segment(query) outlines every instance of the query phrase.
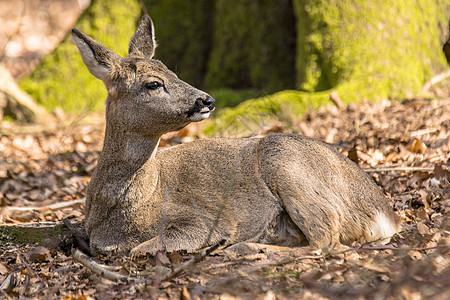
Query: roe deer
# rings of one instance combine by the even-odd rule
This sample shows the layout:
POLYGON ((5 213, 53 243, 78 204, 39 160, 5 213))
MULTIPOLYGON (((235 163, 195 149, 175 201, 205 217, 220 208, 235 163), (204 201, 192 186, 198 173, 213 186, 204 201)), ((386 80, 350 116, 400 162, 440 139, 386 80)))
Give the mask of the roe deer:
POLYGON ((85 225, 93 250, 102 252, 114 250, 124 252, 155 254, 158 250, 169 251, 187 250, 191 252, 225 239, 230 244, 241 242, 255 242, 291 246, 308 244, 313 247, 322 247, 337 243, 350 243, 356 240, 386 239, 399 230, 399 223, 386 198, 372 179, 355 164, 324 142, 294 134, 275 134, 260 138, 228 139, 222 138, 206 139, 164 149, 157 150, 161 134, 182 129, 189 123, 206 119, 214 109, 214 98, 182 81, 161 62, 153 58, 156 46, 153 24, 149 16, 144 16, 130 42, 128 58, 123 58, 78 30, 73 28, 72 36, 89 71, 104 83, 108 92, 106 103, 106 127, 104 145, 95 171, 87 189, 86 216, 85 225))

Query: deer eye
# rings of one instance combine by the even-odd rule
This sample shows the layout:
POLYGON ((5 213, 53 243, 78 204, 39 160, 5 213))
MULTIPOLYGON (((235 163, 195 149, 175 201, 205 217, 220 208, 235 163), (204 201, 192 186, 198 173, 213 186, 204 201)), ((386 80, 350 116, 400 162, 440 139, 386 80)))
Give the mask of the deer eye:
POLYGON ((156 81, 151 81, 153 82, 149 82, 145 83, 145 88, 149 90, 155 90, 162 86, 162 84, 161 83, 156 81))

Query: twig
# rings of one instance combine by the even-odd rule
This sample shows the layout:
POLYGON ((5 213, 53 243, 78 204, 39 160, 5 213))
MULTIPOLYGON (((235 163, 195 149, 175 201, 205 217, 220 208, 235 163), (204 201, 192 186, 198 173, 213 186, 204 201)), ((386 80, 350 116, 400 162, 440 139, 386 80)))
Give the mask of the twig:
POLYGON ((422 91, 426 92, 427 91, 431 88, 431 86, 449 77, 450 77, 450 70, 449 70, 445 72, 437 75, 429 80, 425 83, 422 89, 422 91))
MULTIPOLYGON (((119 274, 115 272, 109 271, 110 267, 105 266, 98 263, 89 258, 89 257, 77 249, 73 255, 74 260, 81 264, 96 274, 105 278, 112 281, 127 280, 132 280, 132 277, 127 276, 119 274)), ((168 280, 175 277, 182 272, 187 270, 217 249, 219 247, 225 244, 226 240, 221 240, 221 241, 207 249, 202 251, 195 255, 195 257, 185 263, 180 265, 172 270, 169 274, 162 276, 160 282, 168 280)), ((138 274, 135 276, 143 276, 143 274, 138 274)))
POLYGON ((342 101, 338 94, 335 90, 331 90, 330 97, 330 98, 337 107, 338 109, 342 109, 344 106, 342 101))
POLYGON ((122 266, 111 266, 102 264, 98 264, 98 265, 107 270, 115 272, 119 271, 123 268, 124 269, 128 272, 128 270, 121 265, 122 266))
POLYGON ((364 171, 368 173, 387 172, 411 172, 418 171, 431 172, 435 169, 431 168, 423 167, 384 167, 382 168, 363 168, 364 171))
MULTIPOLYGON (((30 271, 30 272, 40 280, 44 289, 48 287, 45 281, 31 268, 27 262, 24 257, 23 258, 17 250, 16 252, 18 256, 22 262, 30 271)), ((40 290, 42 290, 41 288, 40 290)))
POLYGON ((182 272, 187 270, 203 259, 214 251, 219 247, 224 245, 226 242, 225 238, 217 243, 210 247, 198 253, 190 260, 185 263, 181 264, 173 269, 172 272, 165 276, 163 276, 162 281, 168 280, 175 277, 181 273, 182 272))
POLYGON ((403 251, 421 251, 434 250, 440 248, 450 248, 450 247, 446 246, 440 246, 412 248, 408 247, 402 247, 398 248, 386 245, 380 245, 382 246, 378 246, 372 247, 373 246, 367 247, 362 246, 355 250, 371 251, 374 250, 384 250, 403 251))
POLYGON ((13 211, 25 211, 40 210, 44 208, 49 208, 47 209, 55 210, 64 208, 72 206, 78 204, 84 204, 86 200, 86 198, 80 198, 82 199, 77 199, 75 200, 57 203, 51 205, 39 207, 34 206, 26 207, 7 207, 8 210, 13 211))
POLYGON ((64 218, 63 221, 63 222, 65 225, 69 230, 77 242, 80 249, 87 254, 88 254, 91 256, 93 255, 89 246, 82 236, 80 234, 77 229, 76 229, 68 218, 64 218))
POLYGON ((424 129, 411 132, 410 135, 411 137, 415 137, 431 133, 435 132, 439 130, 439 128, 428 128, 424 129))
POLYGON ((114 281, 124 280, 125 281, 130 280, 133 278, 127 276, 116 273, 109 270, 108 270, 101 265, 97 263, 94 261, 77 249, 74 253, 73 255, 73 259, 87 268, 98 275, 103 277, 109 280, 114 281))

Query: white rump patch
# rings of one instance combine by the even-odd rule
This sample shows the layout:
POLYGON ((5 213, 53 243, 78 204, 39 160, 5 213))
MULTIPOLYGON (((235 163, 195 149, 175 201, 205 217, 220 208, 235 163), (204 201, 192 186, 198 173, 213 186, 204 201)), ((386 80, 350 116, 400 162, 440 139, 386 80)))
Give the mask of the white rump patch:
POLYGON ((369 228, 371 237, 370 240, 377 240, 382 239, 379 243, 385 244, 389 242, 391 236, 398 232, 397 226, 388 219, 385 214, 381 213, 377 210, 375 215, 375 219, 372 223, 372 225, 370 229, 369 228))

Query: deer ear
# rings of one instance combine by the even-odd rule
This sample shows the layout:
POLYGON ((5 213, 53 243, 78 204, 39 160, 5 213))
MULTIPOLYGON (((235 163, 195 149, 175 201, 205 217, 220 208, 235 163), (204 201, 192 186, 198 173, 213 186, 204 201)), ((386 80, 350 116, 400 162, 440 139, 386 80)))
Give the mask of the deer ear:
POLYGON ((74 42, 79 50, 83 60, 92 75, 101 80, 104 80, 109 73, 111 68, 115 62, 119 61, 121 57, 77 29, 72 29, 72 38, 74 42))
POLYGON ((157 44, 155 38, 154 28, 153 23, 151 19, 148 15, 144 15, 139 24, 137 29, 130 42, 129 49, 129 56, 134 56, 151 59, 154 55, 157 44))

